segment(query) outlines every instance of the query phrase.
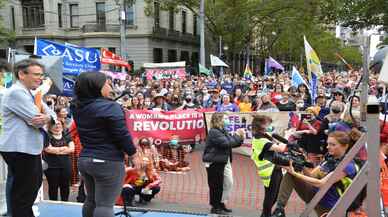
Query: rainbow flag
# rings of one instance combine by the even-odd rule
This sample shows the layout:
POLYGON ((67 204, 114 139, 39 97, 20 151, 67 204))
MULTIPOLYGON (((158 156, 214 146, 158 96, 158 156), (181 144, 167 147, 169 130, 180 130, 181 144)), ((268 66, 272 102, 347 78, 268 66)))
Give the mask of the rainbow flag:
POLYGON ((248 63, 247 62, 244 72, 244 78, 250 80, 251 79, 253 75, 248 63))

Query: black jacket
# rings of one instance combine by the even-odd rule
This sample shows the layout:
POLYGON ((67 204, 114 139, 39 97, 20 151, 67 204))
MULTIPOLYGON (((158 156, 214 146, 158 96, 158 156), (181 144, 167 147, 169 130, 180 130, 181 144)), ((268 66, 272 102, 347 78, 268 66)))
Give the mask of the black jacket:
POLYGON ((80 157, 91 157, 104 160, 120 161, 124 161, 124 152, 130 156, 137 152, 127 128, 123 111, 118 103, 102 98, 98 98, 96 99, 87 99, 78 101, 76 106, 72 106, 72 112, 77 128, 83 148, 80 154, 80 157))
POLYGON ((229 157, 232 163, 232 148, 235 148, 241 146, 244 140, 238 135, 231 136, 224 130, 214 128, 210 129, 207 137, 206 144, 203 156, 203 162, 214 163, 227 163, 229 157))

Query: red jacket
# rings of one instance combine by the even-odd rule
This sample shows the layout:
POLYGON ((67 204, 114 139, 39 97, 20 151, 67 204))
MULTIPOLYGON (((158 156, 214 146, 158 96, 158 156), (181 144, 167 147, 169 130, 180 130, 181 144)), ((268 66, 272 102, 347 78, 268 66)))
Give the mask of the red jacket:
MULTIPOLYGON (((148 166, 146 170, 146 175, 148 179, 148 182, 144 183, 146 184, 142 186, 143 188, 147 187, 148 188, 152 188, 161 184, 161 178, 159 174, 154 170, 152 166, 148 166)), ((138 169, 130 167, 128 167, 124 170, 126 170, 126 176, 124 180, 124 185, 126 184, 135 185, 136 181, 140 178, 140 174, 138 169)), ((121 195, 117 198, 116 203, 118 205, 123 205, 123 199, 121 195)))

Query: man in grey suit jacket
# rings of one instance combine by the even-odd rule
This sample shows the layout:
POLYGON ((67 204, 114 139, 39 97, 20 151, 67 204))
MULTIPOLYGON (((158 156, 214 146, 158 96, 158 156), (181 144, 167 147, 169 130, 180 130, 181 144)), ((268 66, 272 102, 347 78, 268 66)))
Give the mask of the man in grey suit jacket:
POLYGON ((0 137, 0 153, 6 162, 13 175, 13 182, 11 190, 11 209, 13 217, 34 217, 32 207, 42 183, 42 173, 41 154, 43 147, 43 135, 40 130, 44 126, 51 121, 55 121, 56 117, 55 113, 49 109, 47 105, 42 102, 43 108, 42 112, 36 105, 34 97, 31 91, 35 90, 41 84, 44 73, 44 66, 33 60, 28 59, 20 61, 16 64, 14 74, 17 80, 15 84, 5 92, 2 99, 3 131, 0 137))

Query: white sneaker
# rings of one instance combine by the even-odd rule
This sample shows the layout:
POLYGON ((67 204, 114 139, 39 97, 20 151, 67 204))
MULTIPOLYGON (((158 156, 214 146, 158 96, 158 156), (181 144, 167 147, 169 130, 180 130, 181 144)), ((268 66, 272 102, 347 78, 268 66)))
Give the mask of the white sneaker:
POLYGON ((32 208, 34 216, 36 217, 40 216, 40 214, 39 209, 37 205, 33 205, 32 208))

